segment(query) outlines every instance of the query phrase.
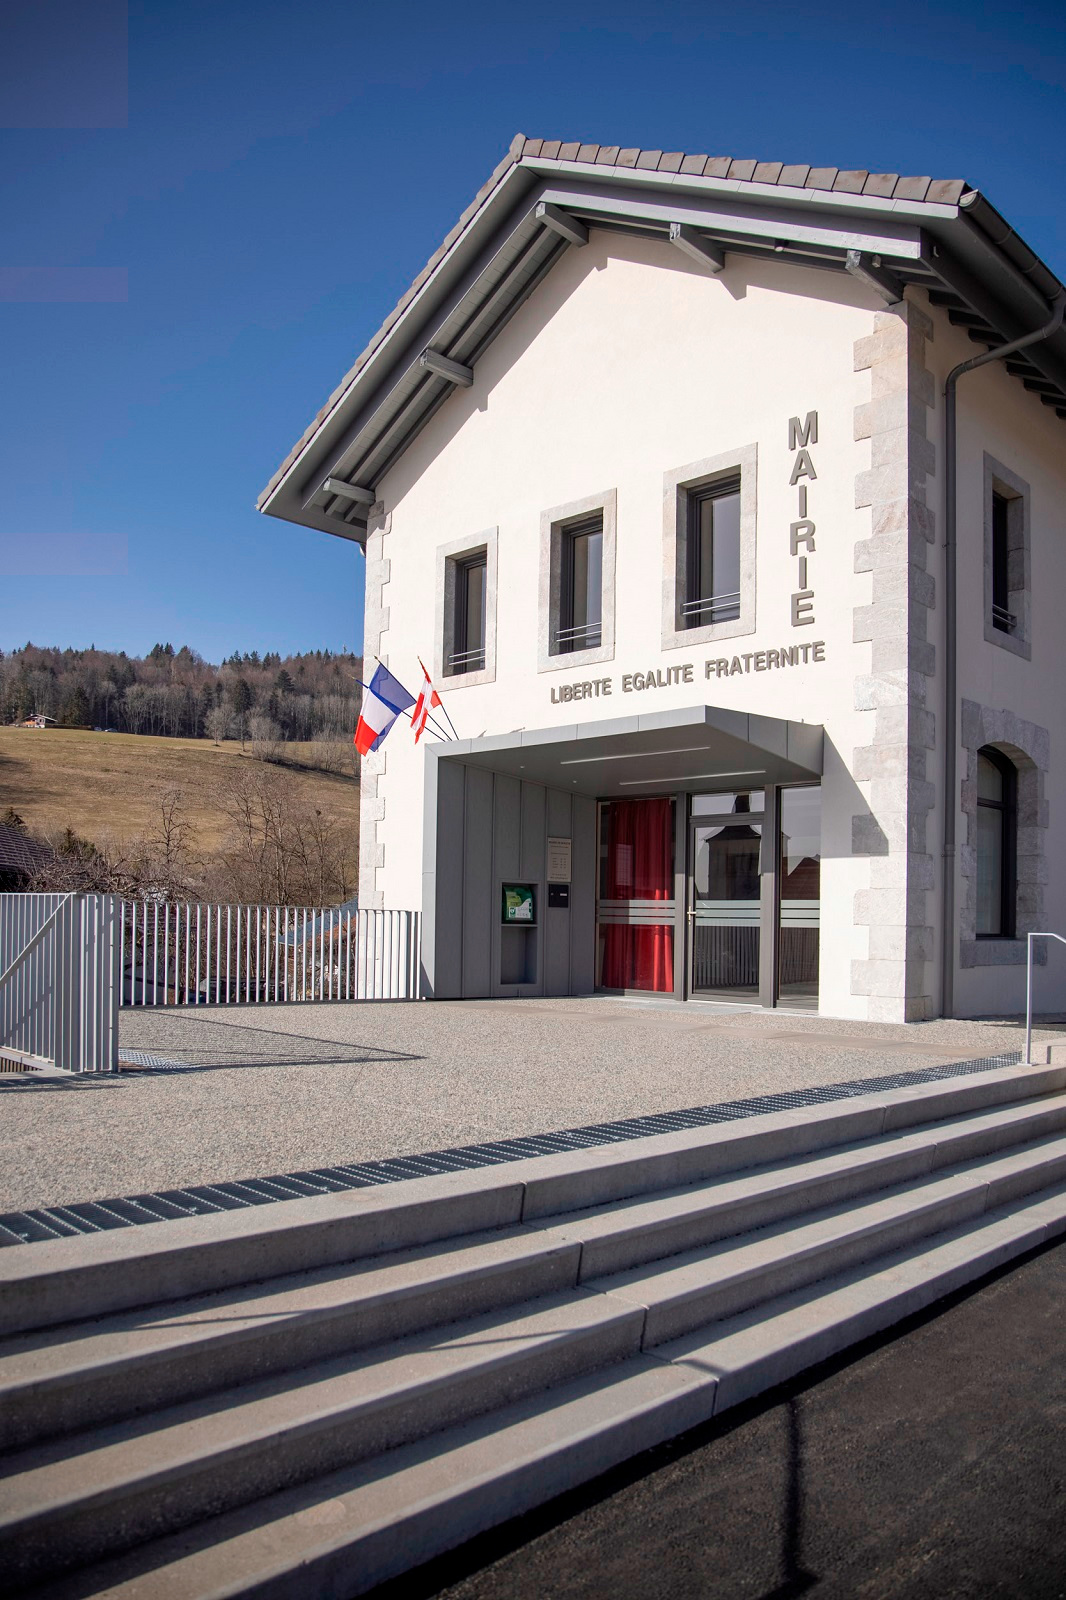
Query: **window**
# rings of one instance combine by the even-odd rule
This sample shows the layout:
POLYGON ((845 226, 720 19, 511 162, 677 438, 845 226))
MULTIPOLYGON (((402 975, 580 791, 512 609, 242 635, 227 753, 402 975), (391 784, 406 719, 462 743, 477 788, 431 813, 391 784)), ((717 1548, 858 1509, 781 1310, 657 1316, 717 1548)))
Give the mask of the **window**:
POLYGON ((986 453, 984 457, 984 640, 1030 661, 1031 653, 1030 486, 1007 467, 986 453))
POLYGON ((560 654, 599 647, 601 643, 603 592, 603 521, 602 514, 561 529, 560 543, 561 575, 559 622, 555 635, 555 653, 560 654))
POLYGON ((663 484, 662 643, 664 650, 691 650, 705 644, 717 646, 725 640, 755 633, 756 624, 756 546, 758 451, 754 443, 665 472, 663 484))
POLYGON ((451 676, 485 669, 487 572, 487 553, 483 550, 455 563, 453 646, 446 661, 446 673, 451 676))
POLYGON ((1010 503, 1008 497, 993 490, 992 497, 992 530, 991 575, 992 590, 991 605, 993 627, 1000 631, 1009 633, 1013 631, 1016 620, 1009 607, 1010 592, 1009 571, 1010 542, 1009 525, 1009 513, 1010 503))
POLYGON ((1007 757, 987 745, 978 752, 977 765, 977 915, 976 932, 978 938, 1013 938, 1015 933, 1016 770, 1007 757))
POLYGON ((740 554, 741 510, 740 479, 734 478, 688 494, 689 524, 687 546, 688 562, 685 597, 680 608, 683 627, 690 628, 738 620, 740 616, 740 554))
POLYGON ((617 492, 612 488, 541 512, 540 522, 537 648, 538 672, 581 669, 614 658, 617 492))

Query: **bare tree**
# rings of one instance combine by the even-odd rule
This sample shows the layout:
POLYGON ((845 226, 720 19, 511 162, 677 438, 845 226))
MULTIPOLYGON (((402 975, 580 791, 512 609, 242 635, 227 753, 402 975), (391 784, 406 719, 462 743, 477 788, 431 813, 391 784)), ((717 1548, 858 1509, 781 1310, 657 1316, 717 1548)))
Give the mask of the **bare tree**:
POLYGON ((256 763, 234 773, 225 780, 217 792, 217 805, 230 822, 229 830, 215 868, 215 883, 224 898, 247 903, 324 904, 341 902, 349 896, 354 879, 355 843, 344 824, 332 815, 303 803, 291 779, 282 771, 256 763))
POLYGON ((281 751, 281 731, 277 723, 265 713, 255 712, 249 719, 249 732, 252 744, 253 753, 259 760, 276 761, 281 751))
POLYGON ((230 711, 225 705, 220 703, 207 712, 203 722, 208 735, 217 745, 229 737, 232 724, 232 717, 230 711))

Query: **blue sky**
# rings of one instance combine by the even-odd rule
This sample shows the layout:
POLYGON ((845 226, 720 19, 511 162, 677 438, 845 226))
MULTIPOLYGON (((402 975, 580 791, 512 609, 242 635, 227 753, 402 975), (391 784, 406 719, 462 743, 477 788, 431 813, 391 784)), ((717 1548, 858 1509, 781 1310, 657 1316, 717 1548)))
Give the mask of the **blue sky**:
POLYGON ((508 5, 337 3, 332 0, 141 0, 1 0, 0 14, 0 346, 0 649, 26 642, 109 646, 140 654, 159 638, 192 645, 211 659, 238 650, 360 647, 363 560, 356 546, 259 516, 253 506, 260 488, 520 129, 528 135, 964 178, 982 189, 1060 276, 1066 277, 1062 155, 1066 125, 1066 5, 1058 3, 845 5, 644 3, 508 5))

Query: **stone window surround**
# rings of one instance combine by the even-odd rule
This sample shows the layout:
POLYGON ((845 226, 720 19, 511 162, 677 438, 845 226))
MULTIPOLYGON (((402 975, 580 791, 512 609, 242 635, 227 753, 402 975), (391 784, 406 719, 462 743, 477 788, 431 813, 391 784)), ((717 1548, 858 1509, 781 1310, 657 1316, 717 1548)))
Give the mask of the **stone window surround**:
MULTIPOLYGON (((985 707, 963 699, 961 743, 967 759, 959 796, 965 830, 960 854, 959 959, 962 969, 1026 964, 1028 932, 1041 929, 1044 922, 1044 892, 1048 808, 1045 792, 1050 757, 1048 730, 1025 721, 1012 712, 985 707), (1007 757, 1016 768, 1016 894, 1015 937, 1006 939, 976 936, 977 752, 989 745, 1007 757)), ((1046 963, 1047 949, 1039 941, 1033 956, 1038 965, 1046 963)))
POLYGON ((663 513, 662 649, 698 648, 728 638, 755 633, 756 623, 756 556, 757 444, 753 443, 664 473, 663 513), (740 473, 740 614, 738 619, 689 628, 682 627, 680 609, 687 581, 689 522, 689 492, 740 473))
POLYGON ((477 686, 494 682, 496 676, 498 527, 493 527, 479 533, 436 547, 434 680, 447 689, 477 686), (447 673, 446 662, 454 648, 455 578, 457 567, 464 558, 475 556, 483 552, 486 559, 485 668, 461 673, 447 673))
POLYGON ((1031 660, 1031 588, 1030 485, 985 451, 983 458, 983 529, 984 639, 1025 659, 1031 660), (1008 520, 1009 558, 1008 569, 1010 583, 1008 605, 1017 620, 1015 629, 1009 633, 995 627, 992 618, 992 511, 994 490, 1009 499, 1008 520))
POLYGON ((538 640, 538 673, 576 668, 613 660, 615 652, 615 601, 617 490, 611 489, 541 512, 540 525, 538 640), (567 527, 584 520, 598 512, 602 513, 602 605, 601 642, 600 646, 563 652, 552 649, 552 638, 561 614, 563 538, 567 527))

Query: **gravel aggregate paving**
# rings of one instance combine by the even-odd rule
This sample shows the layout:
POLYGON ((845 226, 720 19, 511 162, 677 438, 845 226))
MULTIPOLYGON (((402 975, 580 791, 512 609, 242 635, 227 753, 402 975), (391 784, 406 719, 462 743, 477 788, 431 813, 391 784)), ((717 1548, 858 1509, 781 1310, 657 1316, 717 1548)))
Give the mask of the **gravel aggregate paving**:
MULTIPOLYGON (((136 1069, 97 1080, 0 1075, 0 1210, 52 1205, 422 1151, 899 1072, 1022 1048, 1023 1030, 1019 1022, 937 1022, 906 1026, 829 1020, 815 1015, 594 998, 564 1000, 349 1004, 122 1012, 121 1048, 175 1063, 172 1068, 136 1069)), ((1047 1028, 1040 1037, 1060 1036, 1062 1028, 1047 1028)))

